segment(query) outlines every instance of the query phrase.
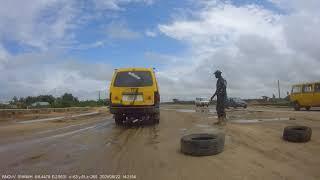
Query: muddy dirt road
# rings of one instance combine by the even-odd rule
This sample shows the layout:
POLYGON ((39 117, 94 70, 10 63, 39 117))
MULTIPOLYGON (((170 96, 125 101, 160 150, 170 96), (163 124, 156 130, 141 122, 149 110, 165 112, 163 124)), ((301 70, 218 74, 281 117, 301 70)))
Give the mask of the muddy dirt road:
POLYGON ((104 113, 92 116, 75 118, 68 120, 41 121, 32 123, 2 123, 0 127, 0 164, 1 174, 29 174, 100 175, 121 175, 119 179, 124 179, 124 175, 135 175, 130 178, 143 179, 254 179, 295 179, 299 180, 304 179, 312 180, 320 179, 320 111, 308 111, 295 112, 290 109, 282 108, 265 108, 231 109, 227 111, 229 122, 225 128, 219 128, 212 125, 216 120, 215 112, 196 112, 193 106, 162 106, 160 125, 123 127, 116 126, 110 114, 104 113), (226 132, 226 139, 225 150, 220 155, 205 157, 197 157, 185 156, 179 152, 180 138, 186 134, 200 132, 220 132, 226 132), (298 144, 286 142, 281 139, 282 131, 285 126, 297 124, 310 126, 313 130, 312 140, 307 143, 298 144))

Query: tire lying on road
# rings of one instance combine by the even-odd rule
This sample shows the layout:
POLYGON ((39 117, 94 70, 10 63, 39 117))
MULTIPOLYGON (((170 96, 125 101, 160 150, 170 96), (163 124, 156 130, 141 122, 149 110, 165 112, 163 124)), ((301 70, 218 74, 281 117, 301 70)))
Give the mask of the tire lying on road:
POLYGON ((283 133, 283 139, 292 142, 308 142, 311 138, 312 133, 312 129, 310 127, 304 126, 287 126, 289 127, 285 127, 283 133))
POLYGON ((181 151, 182 153, 194 156, 205 156, 218 154, 222 152, 224 148, 225 139, 225 135, 223 133, 215 134, 208 134, 205 133, 201 134, 193 134, 187 135, 181 138, 181 151))

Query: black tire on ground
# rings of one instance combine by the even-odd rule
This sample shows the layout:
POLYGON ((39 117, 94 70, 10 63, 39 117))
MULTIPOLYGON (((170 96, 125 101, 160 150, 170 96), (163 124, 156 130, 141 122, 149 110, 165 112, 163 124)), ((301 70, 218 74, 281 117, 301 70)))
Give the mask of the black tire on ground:
POLYGON ((181 151, 182 153, 194 156, 206 156, 218 154, 222 152, 224 148, 225 136, 223 133, 215 134, 208 134, 202 133, 204 134, 193 134, 187 135, 181 138, 181 151))
POLYGON ((306 110, 309 111, 311 107, 309 106, 305 107, 306 110))
POLYGON ((283 139, 292 142, 308 142, 311 138, 312 133, 312 129, 310 127, 304 126, 287 126, 289 127, 285 127, 283 133, 283 139))
POLYGON ((124 121, 126 117, 124 115, 120 114, 115 114, 114 117, 116 125, 121 125, 125 122, 122 121, 124 121))
POLYGON ((294 110, 296 111, 300 111, 300 107, 301 108, 298 102, 294 102, 293 107, 294 105, 294 110))

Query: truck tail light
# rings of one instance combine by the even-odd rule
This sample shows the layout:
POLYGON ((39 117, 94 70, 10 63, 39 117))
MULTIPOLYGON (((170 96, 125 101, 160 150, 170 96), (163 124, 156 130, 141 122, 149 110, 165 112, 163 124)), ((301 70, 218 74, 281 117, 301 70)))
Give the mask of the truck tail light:
MULTIPOLYGON (((114 96, 114 100, 119 100, 119 97, 118 96, 114 96)), ((112 93, 110 93, 110 101, 112 101, 112 93)))

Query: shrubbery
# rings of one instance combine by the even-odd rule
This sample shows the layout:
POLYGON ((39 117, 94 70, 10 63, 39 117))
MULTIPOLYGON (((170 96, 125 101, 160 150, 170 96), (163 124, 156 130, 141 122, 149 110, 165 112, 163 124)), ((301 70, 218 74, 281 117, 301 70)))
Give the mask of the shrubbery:
POLYGON ((91 100, 79 101, 77 97, 75 97, 70 93, 66 93, 59 97, 55 97, 51 95, 30 96, 24 98, 24 97, 19 98, 15 97, 10 102, 11 105, 16 105, 18 109, 19 108, 30 108, 33 103, 40 102, 47 102, 49 103, 51 108, 56 108, 77 107, 92 107, 105 106, 109 104, 109 101, 105 99, 101 100, 91 100))

